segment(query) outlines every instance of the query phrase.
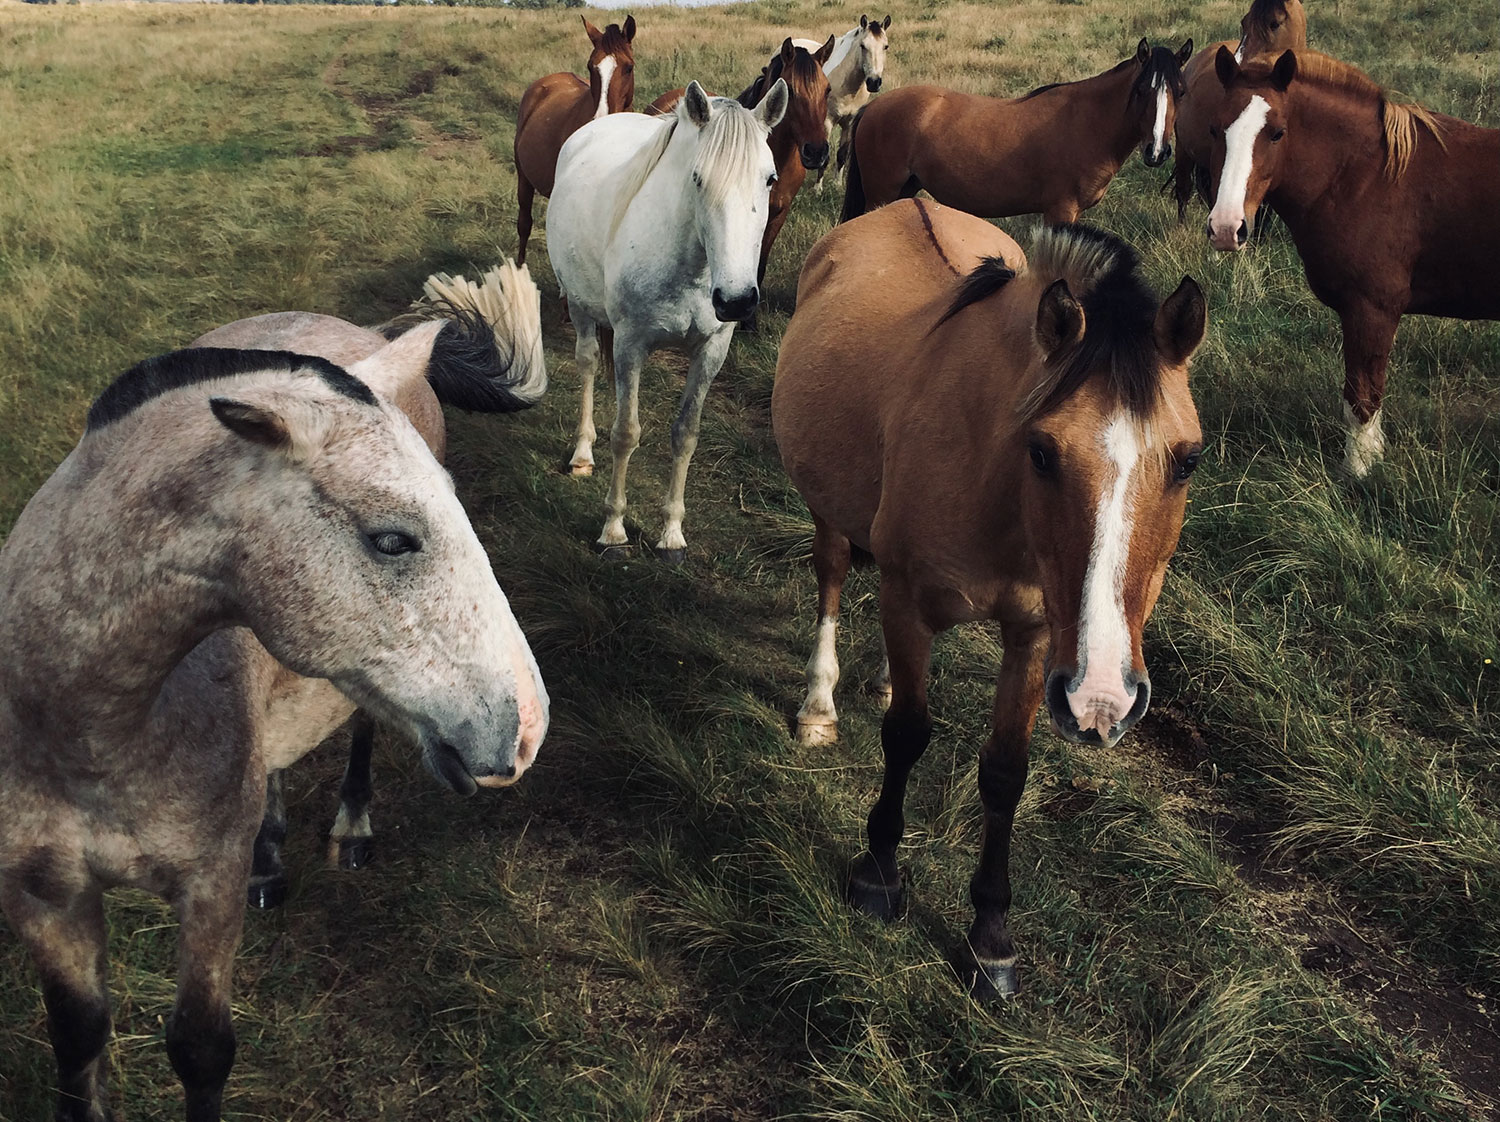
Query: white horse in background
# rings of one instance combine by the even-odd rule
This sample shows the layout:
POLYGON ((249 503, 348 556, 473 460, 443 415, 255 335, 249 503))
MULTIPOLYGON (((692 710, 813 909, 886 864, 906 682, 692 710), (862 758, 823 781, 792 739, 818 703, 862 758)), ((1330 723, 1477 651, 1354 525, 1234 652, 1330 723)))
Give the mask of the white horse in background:
POLYGON ((673 464, 663 511, 666 523, 655 550, 665 561, 681 562, 687 549, 682 527, 686 473, 696 445, 704 400, 728 350, 736 323, 755 312, 759 299, 757 268, 776 170, 767 137, 786 112, 790 94, 781 79, 753 111, 728 98, 710 98, 698 83, 691 82, 673 114, 662 117, 620 113, 596 119, 577 131, 562 147, 548 217, 548 251, 577 333, 576 359, 583 382, 580 422, 570 468, 576 476, 593 473, 593 385, 601 348, 607 368, 614 370, 617 410, 611 434, 613 468, 600 547, 625 547, 625 482, 629 458, 639 442, 638 390, 641 368, 652 350, 679 345, 691 358, 686 386, 672 431, 673 464))
MULTIPOLYGON (((837 151, 837 167, 841 169, 846 164, 848 149, 848 127, 854 116, 870 99, 871 95, 881 89, 889 41, 887 33, 891 20, 888 14, 882 22, 862 15, 858 26, 841 35, 823 69, 831 87, 828 102, 828 125, 830 134, 837 125, 841 133, 837 151)), ((821 46, 818 40, 796 38, 792 44, 814 53, 821 46)), ((825 167, 816 172, 815 190, 822 191, 825 167)))

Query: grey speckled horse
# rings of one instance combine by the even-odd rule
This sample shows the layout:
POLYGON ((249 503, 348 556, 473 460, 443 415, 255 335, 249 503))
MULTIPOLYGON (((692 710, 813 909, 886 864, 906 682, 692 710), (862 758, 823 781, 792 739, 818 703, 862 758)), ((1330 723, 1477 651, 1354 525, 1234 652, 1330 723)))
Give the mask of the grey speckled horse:
POLYGON ((168 1053, 185 1090, 188 1122, 217 1121, 236 1046, 228 1002, 254 841, 261 819, 268 770, 286 766, 345 719, 354 705, 418 744, 429 771, 461 794, 514 782, 534 758, 548 727, 548 699, 533 657, 449 479, 428 444, 442 445, 437 396, 515 392, 496 356, 484 385, 483 340, 462 324, 427 322, 388 343, 337 321, 294 315, 249 320, 206 339, 239 347, 191 349, 153 359, 124 374, 94 403, 82 441, 23 510, 0 554, 0 908, 37 962, 58 1069, 58 1120, 84 1122, 109 1119, 103 1061, 111 1023, 105 968, 104 891, 129 885, 167 898, 180 921, 177 999, 165 1031, 168 1053), (303 345, 312 333, 345 340, 319 348, 349 364, 259 347, 303 345))

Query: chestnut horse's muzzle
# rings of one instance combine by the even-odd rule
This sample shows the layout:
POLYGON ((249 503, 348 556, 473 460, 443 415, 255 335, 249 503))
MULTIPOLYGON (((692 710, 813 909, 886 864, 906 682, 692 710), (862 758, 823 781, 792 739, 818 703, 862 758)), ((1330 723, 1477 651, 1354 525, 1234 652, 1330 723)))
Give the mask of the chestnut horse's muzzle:
POLYGON ((1170 143, 1164 144, 1159 155, 1153 156, 1150 142, 1143 147, 1142 158, 1147 167, 1156 168, 1162 166, 1172 155, 1172 147, 1170 143))
POLYGON ((1122 677, 1129 701, 1128 709, 1123 706, 1111 708, 1095 705, 1085 699, 1084 706, 1092 718, 1097 717, 1108 730, 1107 735, 1101 733, 1098 727, 1082 728, 1071 688, 1077 675, 1073 669, 1051 669, 1047 676, 1045 699, 1055 730, 1066 739, 1075 743, 1111 746, 1119 741, 1144 715, 1149 705, 1150 691, 1149 676, 1129 669, 1122 677))

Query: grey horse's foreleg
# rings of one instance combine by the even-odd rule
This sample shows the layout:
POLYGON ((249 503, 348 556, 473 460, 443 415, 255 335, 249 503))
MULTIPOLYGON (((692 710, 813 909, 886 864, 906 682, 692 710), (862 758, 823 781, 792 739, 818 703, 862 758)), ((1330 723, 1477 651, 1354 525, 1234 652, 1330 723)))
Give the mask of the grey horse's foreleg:
POLYGON ((242 863, 236 868, 204 870, 184 887, 173 904, 179 920, 179 967, 176 1000, 165 1030, 168 1055, 185 1091, 186 1122, 220 1122, 223 1090, 235 1060, 236 1040, 231 1020, 230 1001, 234 957, 240 940, 244 915, 238 888, 246 876, 242 863))
POLYGON ((268 771, 265 807, 261 826, 254 843, 251 875, 247 893, 249 905, 263 910, 278 907, 286 900, 287 881, 282 860, 282 850, 288 830, 283 785, 283 770, 268 771))
POLYGON ((374 858, 374 839, 368 812, 373 796, 371 761, 375 730, 374 721, 362 711, 357 711, 351 720, 351 749, 340 789, 340 804, 335 823, 330 832, 329 863, 348 869, 359 869, 369 864, 374 858))

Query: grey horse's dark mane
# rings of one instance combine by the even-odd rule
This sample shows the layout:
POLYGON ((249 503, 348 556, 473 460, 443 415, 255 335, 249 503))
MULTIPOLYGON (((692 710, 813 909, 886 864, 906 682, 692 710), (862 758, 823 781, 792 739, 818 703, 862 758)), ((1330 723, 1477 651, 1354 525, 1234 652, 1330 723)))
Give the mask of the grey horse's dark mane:
POLYGON ((363 404, 376 405, 376 397, 365 383, 324 358, 281 351, 219 348, 187 348, 144 360, 120 375, 95 399, 88 413, 86 431, 93 432, 127 416, 145 404, 169 392, 205 382, 257 373, 287 373, 304 370, 317 374, 332 391, 363 404))

